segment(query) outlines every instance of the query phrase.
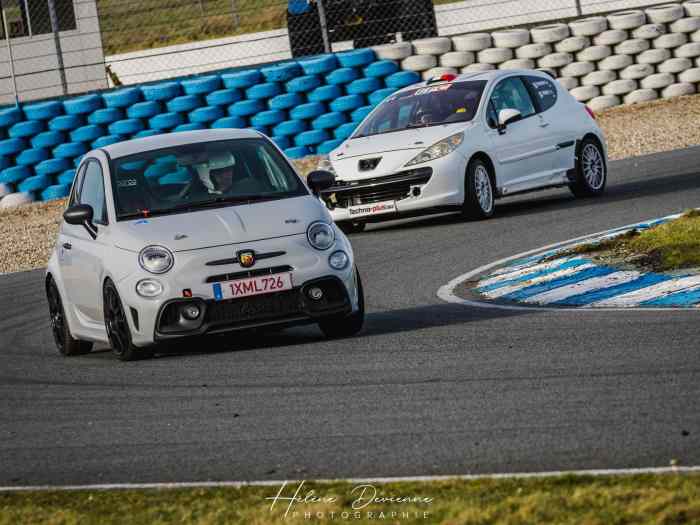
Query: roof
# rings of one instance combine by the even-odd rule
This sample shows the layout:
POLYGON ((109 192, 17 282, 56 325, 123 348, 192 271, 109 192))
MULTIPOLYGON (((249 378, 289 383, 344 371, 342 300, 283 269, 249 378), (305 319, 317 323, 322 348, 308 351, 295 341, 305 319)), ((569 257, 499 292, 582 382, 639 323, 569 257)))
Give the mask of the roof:
POLYGON ((249 129, 220 128, 222 129, 213 129, 165 133, 148 137, 123 141, 99 149, 105 152, 112 158, 118 158, 142 152, 195 143, 246 138, 258 138, 262 136, 259 132, 249 129))
MULTIPOLYGON (((489 81, 498 79, 506 76, 517 75, 533 75, 533 74, 552 79, 549 75, 543 71, 539 70, 523 69, 494 69, 496 70, 477 71, 458 74, 452 82, 471 81, 489 81)), ((414 89, 422 85, 428 85, 426 80, 403 88, 399 91, 414 89)))

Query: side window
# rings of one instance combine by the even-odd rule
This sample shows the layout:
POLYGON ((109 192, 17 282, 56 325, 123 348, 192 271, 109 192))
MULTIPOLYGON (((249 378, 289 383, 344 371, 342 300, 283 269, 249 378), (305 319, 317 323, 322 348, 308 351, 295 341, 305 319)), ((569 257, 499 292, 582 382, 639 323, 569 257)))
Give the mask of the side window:
POLYGON ((93 221, 98 224, 107 224, 107 217, 104 187, 104 180, 100 164, 96 161, 88 161, 84 176, 81 190, 78 199, 78 203, 90 205, 94 210, 93 221))
POLYGON ((538 101, 540 107, 540 111, 543 112, 554 106, 557 100, 557 89, 553 82, 547 79, 536 77, 525 77, 530 86, 532 94, 538 101))
POLYGON ((529 93, 521 78, 517 77, 510 77, 500 82, 493 91, 491 98, 496 114, 500 113, 502 109, 513 109, 518 110, 521 114, 522 118, 526 118, 535 114, 536 111, 529 93))

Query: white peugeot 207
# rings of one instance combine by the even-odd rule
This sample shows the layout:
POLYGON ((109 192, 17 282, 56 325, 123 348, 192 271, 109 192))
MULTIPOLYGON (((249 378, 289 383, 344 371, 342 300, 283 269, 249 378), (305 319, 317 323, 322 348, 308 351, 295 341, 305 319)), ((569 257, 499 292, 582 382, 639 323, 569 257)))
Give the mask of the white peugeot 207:
POLYGON ((604 191, 607 173, 607 149, 604 136, 591 111, 545 72, 530 70, 503 70, 443 76, 405 88, 388 97, 365 118, 350 137, 321 162, 319 167, 336 175, 336 185, 322 192, 322 197, 336 222, 347 232, 364 229, 365 223, 421 214, 456 210, 471 218, 486 218, 494 214, 494 199, 540 189, 567 185, 576 196, 598 196, 604 191))
POLYGON ((155 344, 169 339, 248 328, 277 327, 316 322, 328 338, 353 335, 361 329, 364 317, 363 289, 350 244, 316 195, 334 182, 326 172, 311 172, 306 185, 276 145, 256 131, 222 129, 168 134, 119 143, 89 152, 80 163, 47 272, 45 283, 54 338, 60 352, 67 355, 89 352, 94 342, 108 343, 122 361, 152 354, 155 344))

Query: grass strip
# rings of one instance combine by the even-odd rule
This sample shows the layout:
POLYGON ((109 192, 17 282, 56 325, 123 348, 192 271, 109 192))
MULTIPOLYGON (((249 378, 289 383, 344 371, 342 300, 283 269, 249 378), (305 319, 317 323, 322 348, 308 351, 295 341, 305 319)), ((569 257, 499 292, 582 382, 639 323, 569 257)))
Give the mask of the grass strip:
POLYGON ((300 486, 291 482, 281 490, 281 486, 245 486, 238 488, 48 491, 0 493, 0 525, 14 525, 18 523, 49 524, 198 524, 339 523, 346 522, 359 523, 519 524, 530 523, 584 524, 591 525, 700 523, 700 474, 646 474, 622 476, 571 476, 536 478, 487 478, 475 480, 450 480, 430 482, 402 482, 366 485, 343 482, 319 483, 305 482, 296 495, 304 501, 295 502, 285 515, 290 501, 274 500, 275 496, 292 497, 300 486), (372 496, 379 498, 409 498, 411 502, 375 501, 372 496))
POLYGON ((575 247, 567 252, 571 254, 592 254, 599 260, 608 264, 617 262, 630 264, 643 270, 660 272, 680 270, 700 267, 700 210, 690 210, 678 218, 645 230, 632 230, 616 237, 597 243, 586 243, 575 247))

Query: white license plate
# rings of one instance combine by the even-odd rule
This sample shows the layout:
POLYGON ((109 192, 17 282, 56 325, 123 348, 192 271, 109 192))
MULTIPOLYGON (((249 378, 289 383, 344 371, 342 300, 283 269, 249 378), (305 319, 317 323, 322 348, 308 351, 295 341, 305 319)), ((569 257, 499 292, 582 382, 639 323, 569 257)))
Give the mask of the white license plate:
POLYGON ((396 201, 383 201, 385 202, 371 203, 373 204, 352 205, 347 208, 351 217, 359 217, 393 213, 397 211, 396 205, 396 201))
POLYGON ((292 273, 280 273, 276 274, 227 281, 213 284, 213 292, 216 300, 232 299, 249 296, 273 293, 293 289, 292 273))

